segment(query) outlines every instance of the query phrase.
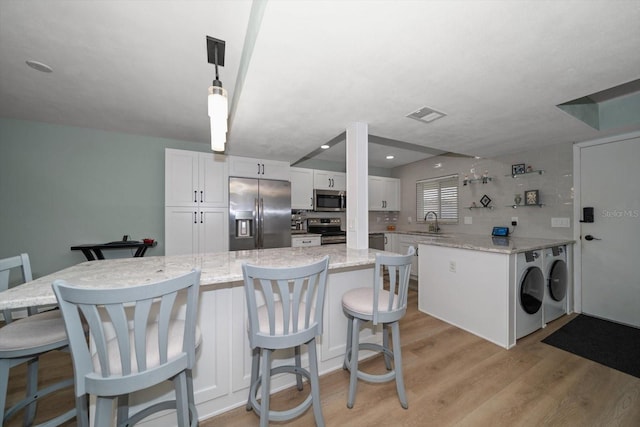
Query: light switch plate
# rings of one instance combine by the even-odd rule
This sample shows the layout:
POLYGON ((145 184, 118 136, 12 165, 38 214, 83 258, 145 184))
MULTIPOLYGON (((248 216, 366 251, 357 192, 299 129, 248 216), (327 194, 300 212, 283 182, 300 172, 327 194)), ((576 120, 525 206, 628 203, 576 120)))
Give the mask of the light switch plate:
POLYGON ((468 225, 471 224, 472 224, 472 217, 470 216, 465 216, 464 219, 464 224, 468 225))

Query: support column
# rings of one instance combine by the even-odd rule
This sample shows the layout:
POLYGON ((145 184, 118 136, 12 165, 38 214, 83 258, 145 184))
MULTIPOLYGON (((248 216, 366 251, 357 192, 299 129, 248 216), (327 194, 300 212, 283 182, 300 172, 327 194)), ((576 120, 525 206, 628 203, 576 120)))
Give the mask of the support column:
POLYGON ((368 249, 368 243, 368 127, 367 123, 357 122, 348 125, 346 131, 346 160, 347 182, 347 204, 346 227, 347 247, 354 249, 368 249))

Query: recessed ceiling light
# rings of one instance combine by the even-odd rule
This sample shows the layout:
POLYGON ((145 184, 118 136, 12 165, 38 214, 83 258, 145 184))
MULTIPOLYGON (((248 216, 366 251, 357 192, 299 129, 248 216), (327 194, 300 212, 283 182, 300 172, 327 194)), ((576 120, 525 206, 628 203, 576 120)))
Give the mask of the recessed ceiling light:
POLYGON ((393 155, 387 155, 386 158, 387 160, 391 160, 394 159, 395 156, 393 155))
POLYGON ((319 148, 325 149, 329 149, 330 147, 331 146, 324 144, 326 145, 321 145, 321 147, 319 148))
POLYGON ((27 60, 26 63, 28 66, 38 71, 42 72, 49 73, 53 72, 53 69, 49 66, 48 65, 38 61, 31 60, 27 60))

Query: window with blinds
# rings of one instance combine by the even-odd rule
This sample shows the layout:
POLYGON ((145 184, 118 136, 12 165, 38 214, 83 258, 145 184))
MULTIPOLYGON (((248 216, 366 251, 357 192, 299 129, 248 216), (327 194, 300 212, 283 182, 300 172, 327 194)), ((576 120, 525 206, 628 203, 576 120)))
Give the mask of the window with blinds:
POLYGON ((432 211, 437 213, 439 222, 448 223, 458 223, 458 174, 429 179, 421 180, 416 182, 416 191, 417 211, 416 218, 418 222, 424 222, 425 214, 432 211))

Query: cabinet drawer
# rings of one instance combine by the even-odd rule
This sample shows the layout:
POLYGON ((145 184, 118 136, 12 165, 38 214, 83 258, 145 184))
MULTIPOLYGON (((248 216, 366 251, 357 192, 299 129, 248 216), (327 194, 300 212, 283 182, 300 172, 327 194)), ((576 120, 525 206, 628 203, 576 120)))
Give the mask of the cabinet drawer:
POLYGON ((321 236, 292 236, 292 247, 302 247, 321 246, 321 236))

